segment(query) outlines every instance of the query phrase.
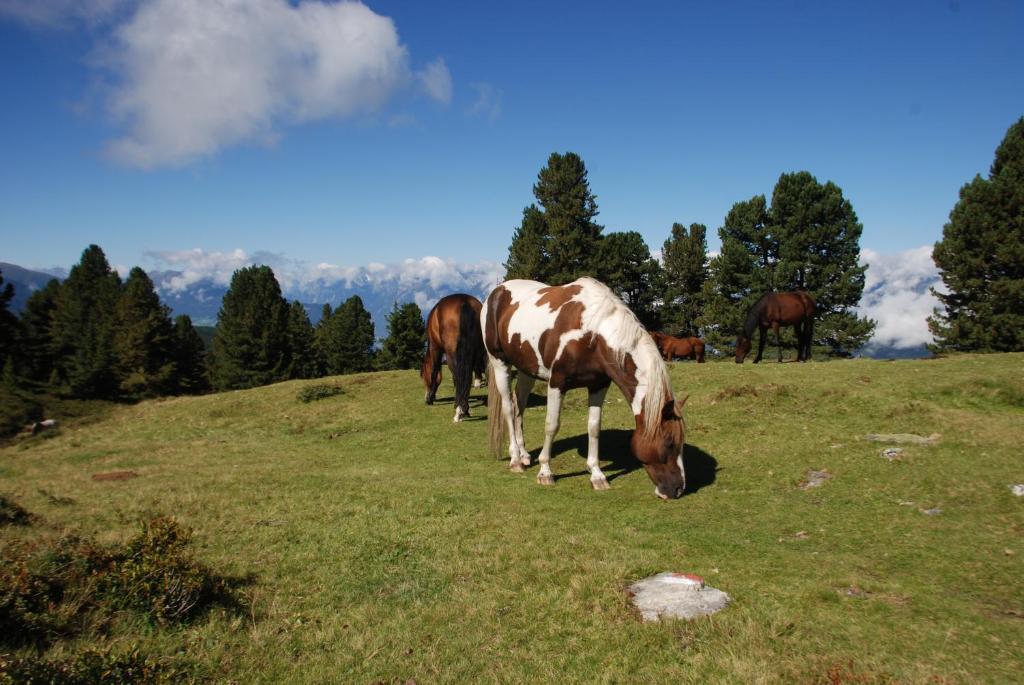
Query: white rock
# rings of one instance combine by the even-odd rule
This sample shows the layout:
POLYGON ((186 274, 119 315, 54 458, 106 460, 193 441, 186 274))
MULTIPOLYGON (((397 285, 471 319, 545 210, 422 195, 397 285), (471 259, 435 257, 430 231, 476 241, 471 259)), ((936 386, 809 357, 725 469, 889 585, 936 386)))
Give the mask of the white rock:
POLYGON ((1012 493, 1017 496, 1024 496, 1024 484, 1013 484, 1011 488, 1012 493))
POLYGON ((715 613, 726 607, 730 601, 730 597, 722 591, 705 585, 703 579, 697 576, 670 572, 664 572, 632 584, 629 588, 633 603, 641 613, 644 621, 656 621, 663 617, 689 619, 715 613))

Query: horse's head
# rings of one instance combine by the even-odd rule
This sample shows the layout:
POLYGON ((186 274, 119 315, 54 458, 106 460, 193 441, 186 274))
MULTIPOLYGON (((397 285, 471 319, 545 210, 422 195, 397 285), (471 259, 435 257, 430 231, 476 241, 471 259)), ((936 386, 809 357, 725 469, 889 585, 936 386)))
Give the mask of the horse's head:
POLYGON ((659 423, 654 431, 646 432, 638 428, 633 434, 631 448, 635 456, 644 466, 649 476, 656 486, 655 493, 662 499, 673 499, 681 497, 685 489, 685 473, 683 463, 683 452, 685 441, 685 423, 682 416, 685 398, 681 401, 668 400, 663 407, 659 423))
POLYGON ((751 339, 742 333, 737 334, 735 359, 736 363, 742 364, 745 358, 750 351, 751 347, 751 339))

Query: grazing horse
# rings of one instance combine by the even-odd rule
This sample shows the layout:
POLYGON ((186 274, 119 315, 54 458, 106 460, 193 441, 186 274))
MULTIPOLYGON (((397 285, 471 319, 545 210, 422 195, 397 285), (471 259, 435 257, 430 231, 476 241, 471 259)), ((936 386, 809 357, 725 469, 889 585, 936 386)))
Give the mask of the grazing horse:
POLYGON ((742 364, 751 348, 751 341, 755 327, 760 330, 759 350, 753 362, 757 363, 761 360, 764 348, 767 328, 771 328, 775 333, 778 349, 778 361, 782 363, 782 354, 779 330, 781 326, 793 326, 798 340, 797 362, 810 360, 813 331, 813 318, 816 306, 813 298, 805 291, 766 293, 748 310, 746 320, 741 332, 737 336, 735 361, 742 364))
POLYGON ((478 299, 468 294, 452 294, 440 299, 428 315, 426 324, 427 348, 421 368, 421 376, 425 386, 425 403, 433 404, 442 375, 441 362, 444 356, 451 371, 455 387, 455 415, 453 421, 458 422, 469 415, 468 399, 473 373, 480 379, 485 374, 486 362, 479 324, 479 318, 482 305, 478 299))
POLYGON ((683 403, 674 399, 667 370, 653 341, 627 306, 605 285, 591 278, 582 278, 563 286, 549 286, 534 281, 511 280, 497 286, 486 299, 481 315, 484 341, 491 367, 488 400, 491 446, 500 455, 504 437, 509 436, 510 469, 518 473, 531 463, 523 435, 523 413, 532 386, 539 377, 548 383, 545 435, 537 481, 544 486, 555 483, 549 464, 553 440, 558 430, 563 396, 569 389, 586 388, 589 393, 587 465, 594 490, 608 490, 608 481, 599 467, 598 444, 603 399, 613 381, 630 402, 637 426, 631 441, 631 451, 643 465, 655 485, 655 494, 664 499, 681 497, 685 488, 683 403), (515 368, 519 373, 515 396, 511 392, 510 375, 515 368))
POLYGON ((698 363, 704 363, 705 342, 701 339, 693 336, 683 338, 679 338, 660 332, 650 332, 651 336, 654 340, 665 361, 671 361, 675 358, 693 358, 698 363))

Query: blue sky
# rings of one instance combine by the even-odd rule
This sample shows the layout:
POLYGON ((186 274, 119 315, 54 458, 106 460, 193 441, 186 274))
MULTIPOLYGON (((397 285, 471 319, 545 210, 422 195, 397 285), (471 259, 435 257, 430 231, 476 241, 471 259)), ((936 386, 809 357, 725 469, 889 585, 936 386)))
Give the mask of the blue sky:
POLYGON ((502 261, 540 168, 552 151, 575 151, 585 159, 606 230, 639 230, 653 250, 660 248, 673 221, 706 223, 717 248, 716 230, 732 203, 770 192, 781 172, 805 170, 841 186, 864 224, 863 247, 886 255, 936 242, 961 185, 987 168, 1006 129, 1024 113, 1024 9, 1020 2, 724 2, 559 3, 367 2, 365 8, 265 0, 0 0, 0 260, 31 267, 71 266, 88 243, 101 244, 113 264, 168 265, 166 253, 198 249, 201 254, 266 251, 303 263, 357 266, 434 255, 463 262, 502 261), (374 40, 354 46, 349 38, 369 30, 374 40), (171 49, 182 49, 181 60, 165 59, 171 49))

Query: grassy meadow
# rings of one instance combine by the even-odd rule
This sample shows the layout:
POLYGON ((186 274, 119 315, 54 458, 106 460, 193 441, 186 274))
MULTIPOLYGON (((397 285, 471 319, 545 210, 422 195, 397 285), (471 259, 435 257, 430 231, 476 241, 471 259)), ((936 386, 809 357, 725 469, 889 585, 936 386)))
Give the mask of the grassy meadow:
MULTIPOLYGON (((619 390, 608 392, 601 459, 612 490, 593 492, 585 470, 586 393, 568 395, 552 465, 558 482, 550 488, 535 484, 536 465, 520 476, 487 452, 484 389, 474 391, 473 420, 453 426, 452 387, 446 373, 438 404, 427 407, 417 372, 391 372, 283 383, 253 390, 115 406, 65 422, 56 430, 0 447, 0 492, 37 516, 32 525, 0 527, 0 545, 70 531, 113 545, 137 532, 139 519, 168 514, 194 530, 194 555, 215 571, 238 579, 244 611, 212 610, 181 626, 160 626, 129 615, 51 645, 46 656, 56 659, 87 647, 138 648, 149 655, 188 660, 202 679, 235 683, 636 682, 713 683, 1019 683, 1024 649, 1024 501, 1009 489, 1024 480, 1024 353, 891 362, 864 360, 801 364, 673 363, 670 371, 676 391, 687 393, 687 493, 681 500, 661 502, 644 470, 627 454, 632 418, 619 390), (695 573, 734 598, 725 612, 697 621, 641 624, 623 588, 635 580, 665 570, 695 573), (941 434, 935 445, 904 444, 902 457, 889 462, 879 452, 892 444, 863 440, 867 433, 941 434), (342 387, 344 393, 305 403, 297 399, 302 389, 325 383, 342 387), (821 487, 802 488, 809 470, 829 471, 821 487), (96 481, 93 474, 133 470, 134 479, 96 481)), ((526 416, 527 444, 536 456, 543 437, 544 400, 536 398, 526 416)))

